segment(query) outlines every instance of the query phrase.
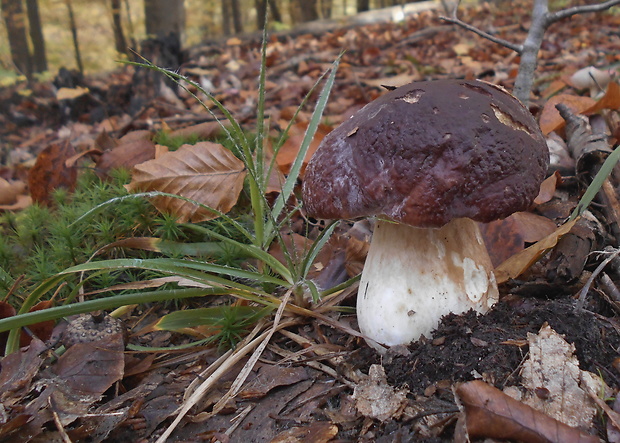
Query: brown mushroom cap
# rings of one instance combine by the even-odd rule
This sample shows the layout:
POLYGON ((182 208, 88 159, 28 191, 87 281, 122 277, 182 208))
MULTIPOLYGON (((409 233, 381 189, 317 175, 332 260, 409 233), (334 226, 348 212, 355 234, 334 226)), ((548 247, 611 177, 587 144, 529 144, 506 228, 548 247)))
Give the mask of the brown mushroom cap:
POLYGON ((328 219, 351 218, 373 215, 384 216, 395 221, 418 227, 439 227, 456 218, 466 217, 483 222, 503 218, 514 212, 527 209, 538 193, 540 184, 545 177, 549 160, 546 142, 534 118, 517 99, 499 87, 481 81, 439 80, 427 82, 415 82, 398 88, 370 103, 326 136, 308 165, 303 182, 304 204, 309 215, 328 219))

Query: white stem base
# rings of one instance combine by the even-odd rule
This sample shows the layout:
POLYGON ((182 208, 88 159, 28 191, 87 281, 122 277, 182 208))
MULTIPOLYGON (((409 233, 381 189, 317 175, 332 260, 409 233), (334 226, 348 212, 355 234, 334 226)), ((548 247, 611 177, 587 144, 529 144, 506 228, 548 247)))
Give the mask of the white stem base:
MULTIPOLYGON (((472 308, 484 314, 498 299, 498 290, 491 262, 476 222, 464 218, 457 219, 438 229, 415 228, 406 225, 382 221, 377 223, 361 278, 357 301, 357 313, 360 330, 368 338, 384 345, 391 346, 410 343, 424 335, 428 336, 438 325, 441 317, 449 313, 463 313, 472 308)), ((377 346, 369 341, 370 346, 377 346)))

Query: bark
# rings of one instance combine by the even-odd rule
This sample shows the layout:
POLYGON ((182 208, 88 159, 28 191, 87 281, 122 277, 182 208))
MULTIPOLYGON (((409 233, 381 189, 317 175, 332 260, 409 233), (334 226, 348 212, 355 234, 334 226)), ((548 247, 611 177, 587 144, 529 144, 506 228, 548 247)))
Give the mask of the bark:
POLYGON ((282 22, 282 17, 279 10, 276 0, 255 0, 256 15, 257 21, 257 28, 262 30, 266 22, 265 15, 268 10, 269 14, 268 21, 282 22))
POLYGON ((367 11, 369 10, 369 0, 357 0, 357 13, 367 11))
POLYGON ((230 5, 229 0, 221 0, 222 22, 222 30, 224 35, 230 35, 232 27, 231 25, 232 21, 231 9, 230 5))
POLYGON ((26 28, 25 16, 22 5, 21 0, 1 0, 0 4, 7 31, 12 60, 17 70, 23 74, 29 79, 32 74, 32 62, 29 49, 26 28))
POLYGON ((301 21, 305 22, 319 19, 318 11, 317 6, 317 0, 297 0, 299 4, 301 16, 301 21))
POLYGON ((231 6, 232 19, 235 33, 238 34, 243 32, 243 23, 240 5, 238 0, 230 0, 231 6))
POLYGON ((27 12, 29 24, 30 37, 33 49, 33 64, 34 72, 45 72, 48 68, 45 47, 45 42, 42 30, 38 2, 38 0, 26 0, 27 12))
POLYGON ((79 71, 82 75, 84 72, 79 45, 79 41, 78 36, 76 23, 72 6, 72 0, 65 0, 65 4, 67 8, 70 25, 74 47, 76 62, 79 71))
POLYGON ((165 38, 171 35, 175 36, 180 42, 184 27, 185 16, 184 11, 184 4, 183 0, 144 0, 146 31, 148 36, 159 38, 165 38))
POLYGON ((320 0, 320 15, 322 19, 327 19, 331 18, 332 13, 333 1, 331 0, 320 0))
POLYGON ((279 22, 283 22, 282 16, 279 9, 277 2, 277 0, 268 0, 269 8, 270 15, 273 20, 274 21, 279 22))
POLYGON ((115 48, 117 52, 122 54, 126 54, 128 50, 126 41, 122 25, 121 12, 121 0, 111 0, 110 2, 112 17, 112 21, 113 31, 115 43, 115 48))

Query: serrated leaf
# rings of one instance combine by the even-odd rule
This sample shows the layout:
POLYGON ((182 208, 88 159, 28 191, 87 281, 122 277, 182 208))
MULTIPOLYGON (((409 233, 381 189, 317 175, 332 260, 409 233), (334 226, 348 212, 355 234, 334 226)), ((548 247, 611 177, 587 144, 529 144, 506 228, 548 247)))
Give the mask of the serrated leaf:
MULTIPOLYGON (((177 151, 168 153, 156 159, 145 162, 135 166, 131 183, 125 187, 129 191, 159 191, 177 195, 193 200, 224 213, 228 212, 237 202, 247 171, 243 162, 222 145, 210 142, 201 142, 194 145, 183 145, 177 151)), ((187 201, 170 197, 160 196, 152 198, 152 202, 159 211, 175 215, 179 222, 198 222, 216 218, 217 214, 187 201)))

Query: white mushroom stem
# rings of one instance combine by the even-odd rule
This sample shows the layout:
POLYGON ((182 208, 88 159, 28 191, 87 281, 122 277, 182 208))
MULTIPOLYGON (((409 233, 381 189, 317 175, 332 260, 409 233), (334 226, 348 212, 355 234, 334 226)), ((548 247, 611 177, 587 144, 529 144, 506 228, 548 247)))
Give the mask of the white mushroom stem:
POLYGON ((476 222, 465 218, 459 218, 438 229, 417 228, 387 221, 379 221, 376 226, 362 275, 357 302, 357 313, 360 330, 368 338, 371 345, 377 347, 372 341, 389 346, 404 344, 419 339, 421 335, 430 336, 431 331, 437 327, 442 316, 451 313, 461 313, 473 309, 484 314, 498 299, 498 291, 490 258, 476 222))

